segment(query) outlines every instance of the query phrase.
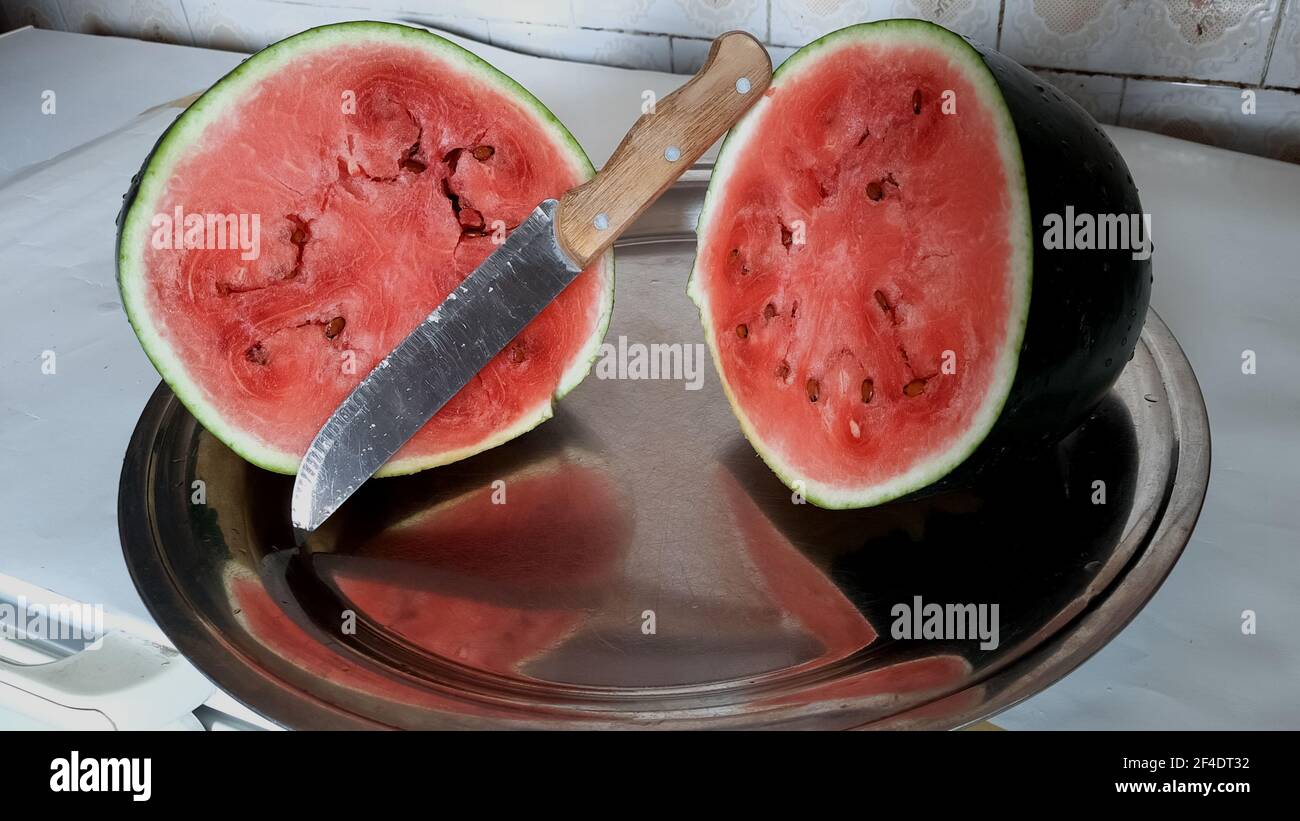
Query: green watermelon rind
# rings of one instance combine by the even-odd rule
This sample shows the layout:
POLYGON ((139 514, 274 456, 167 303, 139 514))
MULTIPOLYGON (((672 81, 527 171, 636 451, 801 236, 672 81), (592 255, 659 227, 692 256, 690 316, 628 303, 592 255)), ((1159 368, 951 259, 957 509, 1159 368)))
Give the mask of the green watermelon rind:
MULTIPOLYGON (((174 168, 207 127, 222 116, 265 76, 310 51, 357 44, 366 38, 416 46, 488 83, 519 103, 564 148, 583 182, 594 176, 595 168, 577 140, 550 110, 520 84, 468 50, 425 29, 375 21, 355 21, 312 28, 271 45, 241 63, 201 95, 161 135, 123 201, 117 240, 118 283, 127 317, 151 362, 187 409, 211 433, 247 461, 273 472, 296 475, 302 457, 259 441, 253 433, 228 423, 214 401, 196 384, 151 319, 141 259, 155 202, 161 197, 174 168)), ((614 255, 611 249, 602 260, 606 282, 598 320, 586 346, 578 352, 563 373, 554 394, 535 409, 522 415, 515 425, 469 447, 428 456, 391 460, 375 476, 404 475, 464 459, 520 436, 553 416, 554 405, 589 375, 610 322, 614 291, 614 255)))
POLYGON ((768 98, 761 99, 726 136, 717 157, 696 227, 699 245, 686 291, 699 310, 708 346, 724 392, 742 431, 760 457, 782 482, 819 508, 852 509, 884 504, 930 485, 948 475, 974 453, 995 426, 1011 394, 1028 320, 1033 274, 1034 238, 1027 179, 1017 130, 996 78, 977 50, 966 39, 932 22, 912 19, 891 19, 853 25, 827 34, 796 51, 773 74, 772 89, 816 65, 818 59, 863 41, 912 43, 938 48, 963 69, 998 123, 1002 138, 998 140, 1012 195, 1011 225, 1021 224, 1022 230, 1011 237, 1014 258, 1022 260, 1023 275, 1016 277, 1006 343, 996 372, 1003 382, 987 390, 981 408, 961 439, 948 449, 887 482, 848 488, 802 477, 757 435, 726 378, 715 331, 708 318, 709 297, 701 282, 700 260, 704 257, 707 227, 726 184, 733 160, 742 152, 767 108, 768 98))

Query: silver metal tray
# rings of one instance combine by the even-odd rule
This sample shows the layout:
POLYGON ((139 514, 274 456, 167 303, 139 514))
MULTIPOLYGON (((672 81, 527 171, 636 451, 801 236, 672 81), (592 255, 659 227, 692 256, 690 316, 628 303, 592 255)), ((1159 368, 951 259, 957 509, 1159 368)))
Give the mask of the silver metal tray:
MULTIPOLYGON (((965 488, 861 511, 827 511, 795 503, 740 435, 709 361, 701 362, 702 390, 686 390, 683 381, 587 380, 559 405, 555 418, 512 443, 465 461, 418 475, 370 482, 302 549, 295 548, 288 515, 291 478, 254 469, 205 432, 163 385, 146 406, 127 453, 119 494, 119 524, 126 561, 147 606, 177 647, 215 683, 275 722, 301 728, 862 727, 954 728, 988 717, 1059 680, 1116 635, 1153 594, 1180 555, 1202 505, 1209 473, 1209 438, 1205 407, 1191 368, 1166 325, 1151 312, 1133 360, 1096 414, 1056 449, 965 488), (999 646, 982 650, 978 640, 892 639, 893 605, 922 603, 999 605, 999 646), (1097 480, 1106 482, 1106 504, 1092 503, 1097 480), (506 504, 492 503, 496 479, 504 481, 506 504)), ((616 307, 607 342, 701 344, 697 311, 683 292, 694 253, 693 230, 709 170, 699 166, 667 193, 618 246, 616 307)))

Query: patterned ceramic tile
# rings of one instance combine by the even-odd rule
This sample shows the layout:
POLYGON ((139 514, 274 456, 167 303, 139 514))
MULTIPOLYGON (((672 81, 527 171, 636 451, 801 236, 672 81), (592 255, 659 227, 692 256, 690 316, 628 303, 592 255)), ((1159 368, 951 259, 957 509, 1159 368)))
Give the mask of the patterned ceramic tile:
POLYGON ((672 63, 670 38, 662 35, 645 35, 597 30, 489 21, 488 26, 490 41, 493 45, 532 55, 629 68, 670 72, 672 63))
MULTIPOLYGON (((709 51, 712 40, 672 37, 672 72, 679 74, 695 74, 703 64, 709 51)), ((793 47, 766 46, 774 68, 778 67, 786 59, 797 50, 793 47)))
POLYGON ((674 34, 697 38, 710 38, 729 30, 742 29, 763 40, 767 35, 767 0, 622 0, 618 3, 607 0, 573 0, 573 19, 578 26, 644 32, 674 34))
POLYGON ((1234 87, 1128 80, 1120 112, 1119 124, 1212 145, 1293 162, 1300 162, 1300 93, 1276 90, 1244 90, 1234 87), (1248 114, 1245 95, 1254 94, 1254 114, 1248 114))
POLYGON ((57 0, 6 0, 0 13, 3 17, 4 30, 15 29, 29 25, 48 30, 64 30, 68 28, 57 0))
MULTIPOLYGON (((551 25, 569 25, 573 23, 570 0, 345 0, 339 5, 358 5, 382 14, 386 18, 400 17, 406 13, 443 21, 453 21, 459 18, 500 20, 506 22, 526 22, 551 25)), ((617 7, 627 0, 617 0, 608 4, 617 7)))
POLYGON ((394 11, 371 14, 372 18, 426 27, 439 31, 460 35, 484 43, 489 42, 488 21, 459 15, 447 16, 440 14, 394 11))
POLYGON ((107 3, 100 0, 59 0, 68 30, 80 33, 123 36, 158 42, 193 45, 191 31, 180 0, 123 0, 113 3, 107 3))
POLYGON ((1047 70, 1040 70, 1036 73, 1075 101, 1101 123, 1113 124, 1117 123, 1124 82, 1123 78, 1097 75, 1087 75, 1047 70))
POLYGON ((996 45, 999 4, 996 0, 771 0, 771 43, 788 46, 801 46, 829 32, 855 23, 893 17, 921 18, 936 22, 984 44, 996 45))
POLYGON ((1266 85, 1300 88, 1300 0, 1290 0, 1286 7, 1267 70, 1266 85))
POLYGON ((1000 49, 1024 64, 1054 68, 1254 83, 1260 82, 1281 0, 1149 0, 1121 2, 1110 0, 1007 0, 1000 49))
POLYGON ((417 19, 419 15, 403 15, 397 12, 384 13, 346 6, 307 5, 295 3, 268 2, 264 0, 183 0, 194 35, 196 45, 219 49, 249 53, 305 29, 330 23, 361 19, 406 19, 435 28, 447 30, 483 41, 488 40, 486 21, 459 18, 451 21, 445 26, 432 19, 417 19))

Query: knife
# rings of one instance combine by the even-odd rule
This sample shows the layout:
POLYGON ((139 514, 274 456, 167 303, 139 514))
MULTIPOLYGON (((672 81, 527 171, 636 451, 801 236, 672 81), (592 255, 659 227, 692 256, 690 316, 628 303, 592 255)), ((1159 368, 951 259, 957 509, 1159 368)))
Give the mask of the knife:
POLYGON ((291 518, 298 539, 317 528, 584 270, 604 253, 631 223, 762 96, 771 80, 771 62, 763 46, 749 34, 736 31, 717 37, 700 72, 638 119, 597 175, 557 199, 547 199, 425 319, 358 384, 317 433, 299 468, 291 499, 291 518))

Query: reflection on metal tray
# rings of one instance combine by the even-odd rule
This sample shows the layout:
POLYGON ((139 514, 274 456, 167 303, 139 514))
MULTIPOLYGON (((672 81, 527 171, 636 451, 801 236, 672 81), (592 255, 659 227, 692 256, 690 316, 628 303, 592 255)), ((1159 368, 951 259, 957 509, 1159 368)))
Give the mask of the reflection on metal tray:
MULTIPOLYGON (((682 380, 601 380, 595 373, 559 405, 555 418, 514 442, 463 462, 413 476, 371 481, 301 549, 295 549, 287 512, 292 479, 252 468, 203 430, 163 385, 155 392, 134 433, 122 475, 118 515, 126 559, 144 600, 177 647, 219 685, 265 716, 293 727, 958 727, 988 716, 1050 685, 1109 641, 1154 593, 1185 545, 1205 495, 1210 447, 1204 405, 1190 367, 1164 323, 1152 312, 1133 360, 1096 414, 1057 448, 961 489, 862 511, 828 511, 797 504, 741 437, 707 357, 701 362, 702 390, 686 390, 682 380), (891 637, 892 607, 922 602, 999 605, 998 647, 981 650, 979 640, 898 640, 891 637), (206 504, 191 503, 194 481, 205 483, 206 504), (1107 483, 1104 506, 1091 500, 1097 479, 1107 483)), ((695 168, 643 217, 618 247, 616 311, 607 342, 702 344, 697 312, 683 292, 693 257, 693 228, 709 173, 695 168)))

